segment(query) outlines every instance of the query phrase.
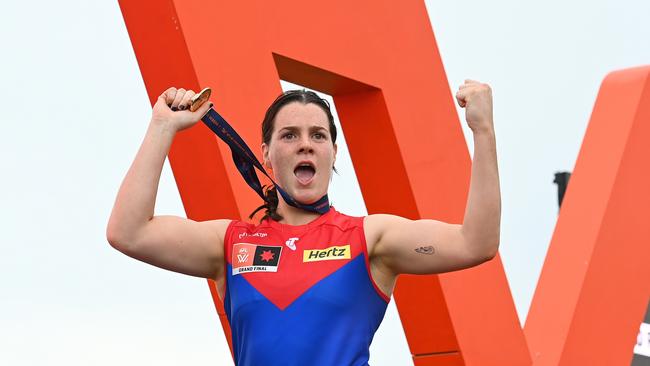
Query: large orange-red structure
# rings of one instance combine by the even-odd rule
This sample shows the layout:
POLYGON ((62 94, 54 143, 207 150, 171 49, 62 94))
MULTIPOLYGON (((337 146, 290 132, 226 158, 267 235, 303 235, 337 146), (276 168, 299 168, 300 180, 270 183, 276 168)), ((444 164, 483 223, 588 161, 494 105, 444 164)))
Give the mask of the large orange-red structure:
MULTIPOLYGON (((333 95, 368 212, 395 214, 410 218, 430 218, 453 223, 462 223, 469 185, 471 161, 423 1, 333 1, 326 3, 294 1, 272 2, 261 1, 119 0, 151 102, 170 85, 196 89, 211 85, 215 106, 253 148, 261 143, 260 123, 266 107, 281 91, 280 78, 333 95)), ((650 126, 650 67, 612 73, 603 84, 565 200, 526 326, 521 329, 500 258, 472 269, 441 275, 400 277, 394 295, 415 365, 608 365, 629 364, 638 327, 650 294, 650 283, 634 277, 648 278, 650 251, 646 207, 650 206, 650 173, 648 169, 650 126)), ((176 135, 169 158, 187 215, 191 219, 244 218, 259 205, 259 198, 246 185, 230 161, 230 151, 204 126, 200 124, 176 135)), ((229 327, 213 283, 208 281, 227 337, 229 327)))
POLYGON ((650 204, 650 142, 650 67, 641 67, 611 73, 603 81, 563 203, 558 221, 524 328, 530 350, 535 366, 566 365, 629 365, 632 358, 632 348, 650 296, 650 282, 644 279, 650 275, 650 230, 648 208, 650 204))

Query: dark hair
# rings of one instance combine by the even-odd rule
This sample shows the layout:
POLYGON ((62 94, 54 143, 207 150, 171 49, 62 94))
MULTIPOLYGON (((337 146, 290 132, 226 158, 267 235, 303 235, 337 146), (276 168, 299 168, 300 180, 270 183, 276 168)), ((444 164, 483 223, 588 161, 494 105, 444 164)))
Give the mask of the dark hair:
MULTIPOLYGON (((329 123, 329 130, 333 145, 336 141, 337 131, 328 101, 320 97, 315 92, 304 90, 290 90, 283 93, 277 97, 267 110, 262 125, 262 141, 268 145, 270 143, 274 127, 275 118, 280 109, 286 105, 293 102, 299 102, 303 104, 307 104, 311 103, 317 105, 326 113, 329 123)), ((260 210, 265 209, 265 214, 260 221, 270 218, 276 221, 280 221, 284 218, 277 213, 278 200, 278 193, 275 186, 264 186, 265 203, 253 211, 249 217, 252 218, 260 210)))

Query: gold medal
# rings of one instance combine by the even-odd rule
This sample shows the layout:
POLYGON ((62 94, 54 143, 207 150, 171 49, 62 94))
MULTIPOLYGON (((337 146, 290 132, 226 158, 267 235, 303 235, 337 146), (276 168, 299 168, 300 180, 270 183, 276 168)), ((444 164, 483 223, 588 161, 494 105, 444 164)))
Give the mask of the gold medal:
POLYGON ((211 94, 211 89, 208 87, 202 90, 194 96, 192 98, 190 102, 189 110, 192 112, 196 111, 202 104, 208 100, 211 94))

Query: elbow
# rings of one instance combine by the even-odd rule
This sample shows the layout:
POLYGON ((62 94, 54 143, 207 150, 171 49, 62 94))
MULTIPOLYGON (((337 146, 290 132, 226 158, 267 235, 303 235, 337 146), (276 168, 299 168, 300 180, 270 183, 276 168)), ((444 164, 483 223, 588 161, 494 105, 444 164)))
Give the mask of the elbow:
POLYGON ((501 240, 497 239, 496 240, 492 240, 487 246, 486 244, 486 249, 482 254, 482 262, 486 262, 491 260, 495 258, 498 253, 498 250, 500 241, 501 240))
POLYGON ((489 251, 484 257, 483 262, 487 262, 490 261, 495 258, 498 252, 498 250, 493 250, 495 251, 489 251))
POLYGON ((129 241, 128 236, 124 234, 124 230, 121 229, 120 226, 113 221, 109 221, 106 230, 106 238, 109 244, 115 249, 121 252, 127 252, 127 244, 129 241))
POLYGON ((470 255, 473 259, 474 265, 478 265, 490 261, 495 258, 498 252, 499 244, 499 240, 489 239, 485 239, 478 242, 474 242, 475 245, 469 245, 470 251, 470 255))
POLYGON ((114 236, 116 235, 112 233, 107 231, 106 238, 111 247, 115 248, 116 250, 120 246, 120 242, 117 236, 114 236))
POLYGON ((111 246, 112 247, 119 250, 119 248, 122 242, 120 234, 114 229, 112 228, 110 224, 107 226, 106 233, 106 238, 108 242, 111 246))
POLYGON ((493 233, 493 234, 474 237, 465 237, 465 244, 471 258, 473 258, 477 265, 491 260, 495 258, 498 252, 500 241, 500 237, 499 233, 493 233))

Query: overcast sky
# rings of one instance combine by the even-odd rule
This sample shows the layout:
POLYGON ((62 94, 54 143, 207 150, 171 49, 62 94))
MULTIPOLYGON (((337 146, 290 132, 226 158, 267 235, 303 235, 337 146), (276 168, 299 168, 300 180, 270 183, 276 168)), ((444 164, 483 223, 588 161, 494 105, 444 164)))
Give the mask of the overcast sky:
MULTIPOLYGON (((3 172, 0 182, 0 270, 0 365, 128 365, 229 364, 230 357, 205 280, 168 272, 133 260, 112 249, 105 240, 105 226, 118 188, 144 136, 151 108, 117 1, 60 1, 4 2, 0 30, 3 51, 0 60, 0 99, 5 105, 1 119, 0 165, 3 172)), ((520 319, 523 324, 557 217, 557 193, 553 173, 573 169, 600 83, 609 71, 650 63, 650 1, 551 1, 541 2, 468 0, 463 2, 428 0, 426 4, 451 87, 454 91, 466 77, 488 82, 494 89, 495 123, 503 204, 501 254, 520 319)), ((372 348, 372 365, 410 364, 410 360, 393 301, 372 348)), ((355 180, 351 165, 342 167, 330 194, 338 209, 355 215, 365 212, 357 189, 340 188, 355 180)), ((185 216, 171 172, 166 164, 161 181, 155 213, 185 216)), ((471 151, 471 133, 465 129, 471 151)), ((343 166, 344 155, 336 163, 343 166)))

